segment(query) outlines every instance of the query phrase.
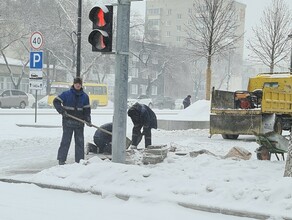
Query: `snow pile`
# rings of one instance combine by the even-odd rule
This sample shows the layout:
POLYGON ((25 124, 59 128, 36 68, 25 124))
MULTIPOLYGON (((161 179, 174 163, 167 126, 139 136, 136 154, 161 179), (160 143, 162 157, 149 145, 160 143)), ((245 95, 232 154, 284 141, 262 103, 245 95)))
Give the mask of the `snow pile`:
POLYGON ((201 155, 195 158, 188 156, 178 156, 170 152, 168 157, 162 164, 143 166, 118 164, 107 161, 101 161, 97 156, 90 159, 79 164, 73 164, 62 166, 56 166, 25 179, 31 181, 68 187, 78 188, 82 190, 90 190, 101 193, 103 197, 119 194, 136 198, 143 198, 144 201, 162 201, 175 202, 177 201, 226 208, 258 212, 265 214, 264 210, 268 210, 268 214, 289 216, 292 212, 291 178, 283 178, 284 162, 259 161, 255 159, 250 161, 226 159, 222 159, 209 155, 201 155))
POLYGON ((210 113, 210 101, 204 100, 198 100, 187 108, 179 112, 173 119, 174 120, 178 120, 197 121, 209 121, 210 113))

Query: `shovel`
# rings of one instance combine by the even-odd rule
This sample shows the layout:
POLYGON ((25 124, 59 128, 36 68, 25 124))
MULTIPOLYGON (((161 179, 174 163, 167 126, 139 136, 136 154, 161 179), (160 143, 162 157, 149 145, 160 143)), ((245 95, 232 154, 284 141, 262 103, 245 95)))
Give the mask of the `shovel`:
MULTIPOLYGON (((76 120, 85 124, 87 124, 87 122, 86 121, 74 116, 67 113, 66 116, 76 120)), ((97 130, 98 129, 103 132, 112 136, 112 132, 106 130, 93 124, 91 124, 93 128, 94 126, 97 130)), ((126 149, 128 149, 132 142, 127 136, 126 139, 126 149)))

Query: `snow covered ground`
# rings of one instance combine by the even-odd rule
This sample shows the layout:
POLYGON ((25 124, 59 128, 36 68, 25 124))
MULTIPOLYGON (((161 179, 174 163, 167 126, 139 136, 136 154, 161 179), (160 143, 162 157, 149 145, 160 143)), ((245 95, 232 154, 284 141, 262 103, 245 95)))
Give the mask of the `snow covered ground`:
MULTIPOLYGON (((218 134, 209 139, 208 130, 167 131, 161 130, 153 130, 153 144, 165 144, 169 146, 176 146, 178 152, 187 152, 205 149, 217 155, 225 155, 233 147, 241 147, 251 152, 252 156, 250 160, 223 159, 219 157, 204 154, 194 158, 189 155, 179 156, 170 151, 164 162, 156 165, 130 165, 113 163, 107 160, 103 161, 94 155, 89 155, 79 164, 74 163, 74 146, 70 148, 68 164, 64 166, 57 165, 56 156, 62 132, 60 128, 27 128, 15 126, 18 124, 34 124, 34 115, 0 115, 1 121, 0 130, 1 134, 0 141, 0 178, 10 178, 83 190, 102 194, 98 196, 87 193, 81 194, 43 189, 33 185, 0 183, 0 219, 59 219, 91 219, 99 217, 103 219, 112 219, 117 218, 130 220, 135 219, 195 219, 231 219, 247 219, 233 216, 220 216, 183 208, 177 204, 189 204, 248 212, 252 212, 272 216, 270 219, 292 218, 292 179, 283 177, 285 162, 276 160, 273 156, 271 161, 257 161, 254 151, 258 147, 253 136, 240 136, 238 140, 224 140, 218 134), (120 194, 131 197, 127 202, 117 199, 116 194, 120 194)), ((194 117, 200 113, 202 118, 208 118, 209 108, 196 110, 195 103, 189 109, 181 110, 175 118, 191 117, 191 108, 194 117), (184 117, 183 111, 188 111, 184 117)), ((61 117, 53 112, 49 115, 38 115, 38 124, 61 125, 61 117)), ((97 125, 111 121, 112 115, 108 114, 102 115, 103 110, 97 109, 101 115, 93 114, 92 122, 97 125)), ((91 141, 95 130, 86 126, 85 133, 85 141, 91 141)), ((128 119, 127 136, 131 137, 132 122, 128 119)), ((144 148, 144 141, 137 147, 144 148)))

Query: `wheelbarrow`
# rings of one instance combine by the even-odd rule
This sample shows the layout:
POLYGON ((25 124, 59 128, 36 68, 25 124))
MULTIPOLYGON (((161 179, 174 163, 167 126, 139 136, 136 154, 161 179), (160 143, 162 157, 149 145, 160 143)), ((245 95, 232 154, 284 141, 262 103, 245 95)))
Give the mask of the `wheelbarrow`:
MULTIPOLYGON (((85 124, 89 124, 86 121, 74 116, 67 113, 66 116, 78 121, 83 123, 85 124)), ((91 124, 91 126, 97 129, 98 129, 103 132, 112 136, 112 132, 106 130, 93 124, 91 124)), ((132 142, 127 136, 126 139, 126 149, 128 149, 132 142)))
POLYGON ((272 131, 264 134, 255 134, 256 140, 256 141, 260 146, 260 147, 256 149, 257 157, 257 159, 262 160, 270 160, 271 156, 271 154, 275 154, 278 160, 279 160, 278 154, 282 155, 282 159, 285 160, 284 155, 284 153, 287 153, 289 145, 289 140, 284 137, 276 132, 272 131))

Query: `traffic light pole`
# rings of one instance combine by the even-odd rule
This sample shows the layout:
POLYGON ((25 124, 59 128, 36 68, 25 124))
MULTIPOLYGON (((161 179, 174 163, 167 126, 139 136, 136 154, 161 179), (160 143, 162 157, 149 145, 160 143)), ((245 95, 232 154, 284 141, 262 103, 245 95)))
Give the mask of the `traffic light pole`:
POLYGON ((128 72, 129 50, 129 40, 130 18, 130 0, 120 0, 118 4, 117 15, 117 24, 116 47, 116 67, 115 80, 114 103, 113 133, 112 144, 112 161, 118 163, 125 163, 126 151, 125 147, 126 145, 126 132, 127 110, 128 79, 128 72))
POLYGON ((78 17, 77 26, 78 24, 77 31, 77 53, 76 70, 76 77, 80 77, 81 67, 81 24, 82 8, 82 0, 78 0, 78 17))

